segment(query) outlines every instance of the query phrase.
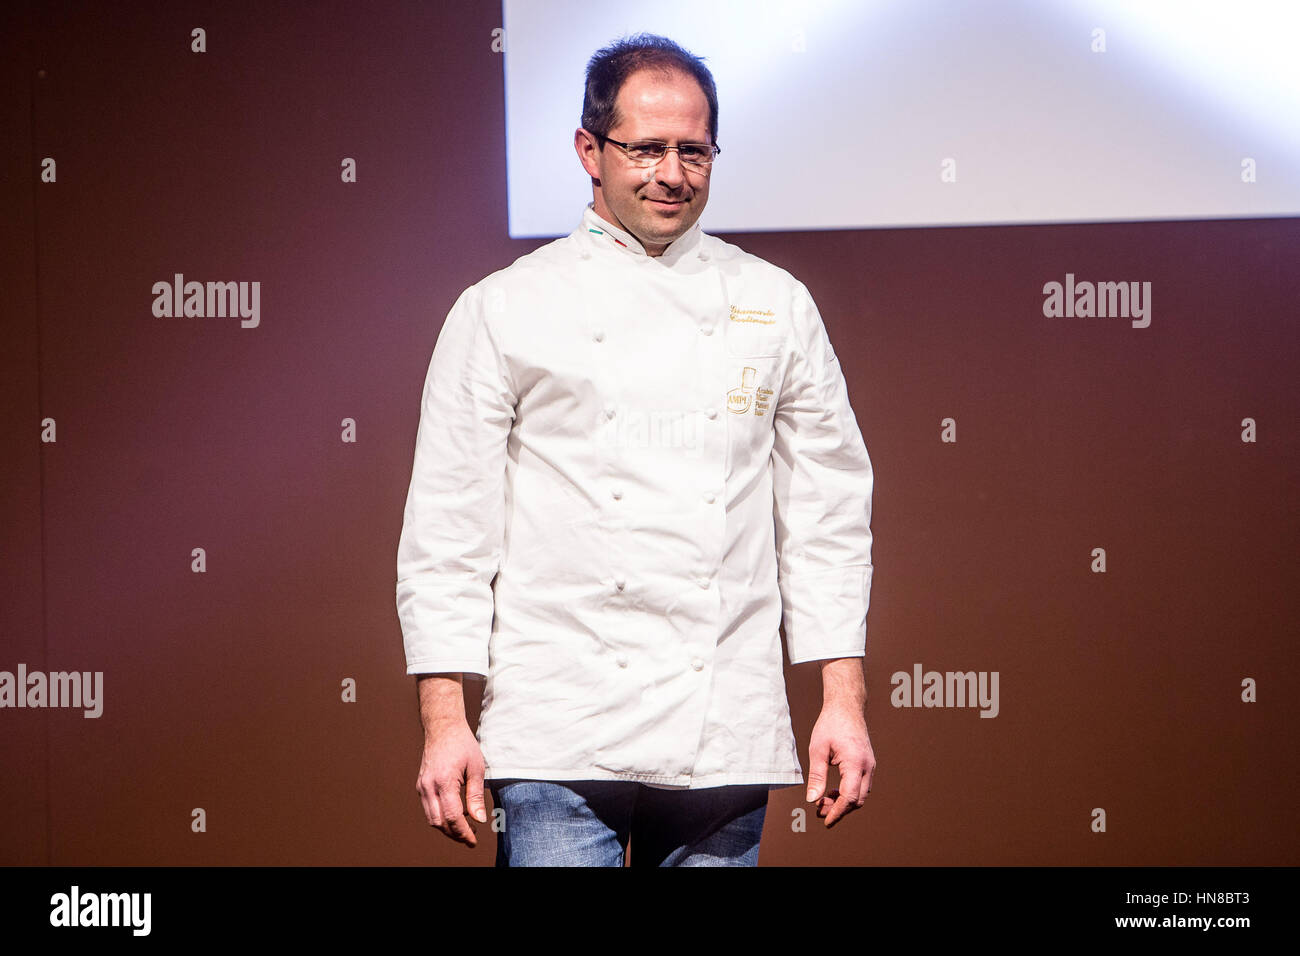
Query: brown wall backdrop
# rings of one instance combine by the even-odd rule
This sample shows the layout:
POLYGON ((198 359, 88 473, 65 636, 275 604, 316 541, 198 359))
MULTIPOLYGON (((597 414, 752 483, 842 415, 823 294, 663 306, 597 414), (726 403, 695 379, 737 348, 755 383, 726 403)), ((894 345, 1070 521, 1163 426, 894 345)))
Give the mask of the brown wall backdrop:
MULTIPOLYGON (((460 290, 542 243, 506 238, 502 58, 490 48, 501 10, 494 3, 25 3, 7 4, 3 16, 3 464, 0 669, 103 671, 103 717, 62 709, 0 709, 0 862, 7 864, 492 864, 492 834, 472 853, 426 827, 414 789, 422 738, 394 605, 395 559, 426 365, 443 318, 460 290), (261 320, 154 318, 152 284, 180 272, 190 279, 261 282, 261 320), (207 53, 190 52, 192 28, 207 30, 207 53), (340 181, 343 158, 357 159, 358 182, 340 181), (191 549, 206 549, 206 573, 191 572, 191 549), (44 158, 57 161, 57 182, 39 181, 44 158), (191 832, 192 809, 206 810, 207 832, 191 832), (57 442, 39 440, 44 418, 56 420, 57 442), (343 418, 356 420, 357 442, 341 441, 343 418), (343 679, 356 680, 357 702, 341 701, 343 679)), ((772 793, 762 864, 1296 864, 1296 587, 1300 220, 1274 220, 776 233, 724 237, 790 270, 810 287, 831 333, 876 471, 874 582, 868 625, 868 721, 879 764, 869 803, 833 831, 791 829, 801 787, 772 793), (1081 279, 1151 281, 1152 321, 1044 318, 1042 286, 1071 272, 1081 279), (999 672, 999 713, 891 707, 891 673, 923 669, 999 672), (956 420, 957 442, 941 442, 941 420, 956 420), (1106 573, 1091 570, 1093 548, 1106 549, 1106 573), (1257 442, 1241 441, 1244 418, 1257 422, 1257 442), (1242 701, 1244 679, 1257 681, 1258 701, 1242 701), (1094 807, 1106 810, 1106 832, 1092 831, 1094 807)), ((802 760, 821 696, 813 664, 786 670, 802 760)))

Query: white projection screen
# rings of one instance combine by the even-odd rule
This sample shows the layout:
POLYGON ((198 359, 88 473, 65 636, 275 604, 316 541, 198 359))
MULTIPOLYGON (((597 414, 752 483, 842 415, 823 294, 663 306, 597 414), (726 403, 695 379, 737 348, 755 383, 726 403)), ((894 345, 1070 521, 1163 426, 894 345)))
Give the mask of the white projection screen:
POLYGON ((643 3, 579 0, 504 0, 509 229, 511 237, 553 237, 571 232, 592 191, 571 144, 580 120, 585 64, 594 51, 621 36, 642 31, 665 34, 706 60, 719 84, 719 146, 704 226, 712 232, 946 225, 1300 216, 1300 0, 670 0, 643 3))

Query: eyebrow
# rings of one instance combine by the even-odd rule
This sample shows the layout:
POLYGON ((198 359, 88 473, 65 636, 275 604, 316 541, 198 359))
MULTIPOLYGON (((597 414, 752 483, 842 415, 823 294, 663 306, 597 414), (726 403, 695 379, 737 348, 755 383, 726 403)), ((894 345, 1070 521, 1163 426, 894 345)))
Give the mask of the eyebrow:
MULTIPOLYGON (((662 138, 650 137, 644 137, 628 140, 629 143, 652 143, 668 145, 668 141, 662 138)), ((707 139, 701 140, 688 139, 680 141, 678 145, 701 145, 706 146, 711 145, 707 139)))

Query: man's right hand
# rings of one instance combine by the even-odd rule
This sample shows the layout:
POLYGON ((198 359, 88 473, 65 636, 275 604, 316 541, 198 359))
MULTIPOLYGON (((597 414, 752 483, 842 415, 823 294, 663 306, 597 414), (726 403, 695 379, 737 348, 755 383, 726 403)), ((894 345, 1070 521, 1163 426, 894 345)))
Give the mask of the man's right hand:
POLYGON ((417 787, 428 823, 451 838, 472 848, 477 845, 476 832, 461 800, 461 788, 465 788, 468 813, 479 822, 488 822, 483 796, 485 765, 480 747, 465 718, 459 676, 421 675, 418 684, 422 722, 425 732, 425 743, 417 783, 417 787))

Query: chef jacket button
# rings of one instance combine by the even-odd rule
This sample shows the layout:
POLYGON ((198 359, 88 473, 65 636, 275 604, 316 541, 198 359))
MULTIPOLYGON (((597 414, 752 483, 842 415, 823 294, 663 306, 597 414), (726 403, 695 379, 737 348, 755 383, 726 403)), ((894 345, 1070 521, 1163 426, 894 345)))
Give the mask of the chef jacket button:
POLYGON ((616 501, 622 498, 623 494, 622 490, 619 488, 615 488, 611 490, 611 495, 616 501))
POLYGON ((616 578, 614 583, 617 590, 621 591, 625 589, 626 583, 626 578, 620 577, 616 578))
POLYGON ((605 414, 608 419, 613 419, 616 414, 616 409, 612 406, 610 406, 605 409, 605 414))
POLYGON ((705 412, 707 419, 713 420, 717 418, 718 412, 717 408, 709 407, 705 412))
POLYGON ((617 665, 621 668, 626 668, 629 662, 627 656, 620 654, 616 659, 617 665))
POLYGON ((701 576, 703 577, 698 578, 697 582, 700 588, 705 589, 709 588, 710 584, 710 578, 701 576))
POLYGON ((604 334, 603 330, 596 330, 593 335, 593 340, 598 343, 603 342, 604 338, 604 334))
POLYGON ((708 504, 713 504, 716 500, 716 495, 711 492, 706 492, 703 496, 704 501, 708 504))
POLYGON ((704 661, 699 658, 694 658, 691 663, 692 668, 697 671, 701 671, 704 667, 704 661))
POLYGON ((710 323, 710 325, 705 325, 700 327, 701 333, 707 336, 712 335, 713 331, 713 327, 710 323))

